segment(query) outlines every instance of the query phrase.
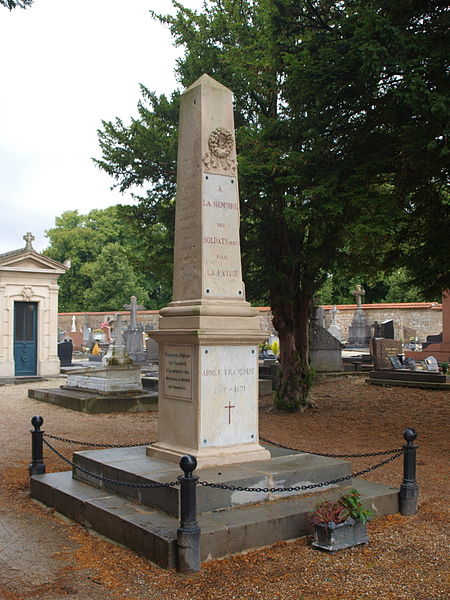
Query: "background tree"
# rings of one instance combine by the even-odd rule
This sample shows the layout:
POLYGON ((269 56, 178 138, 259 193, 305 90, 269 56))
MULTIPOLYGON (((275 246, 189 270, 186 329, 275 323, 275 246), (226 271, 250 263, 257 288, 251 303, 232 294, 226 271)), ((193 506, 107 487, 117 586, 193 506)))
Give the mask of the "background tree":
POLYGON ((85 304, 89 306, 92 311, 122 310, 125 303, 129 303, 131 295, 135 295, 139 303, 147 307, 150 303, 148 292, 140 285, 139 277, 131 265, 125 250, 118 242, 106 244, 102 249, 96 261, 83 266, 82 272, 87 275, 94 284, 85 291, 83 296, 85 304))
MULTIPOLYGON (((350 0, 342 3, 329 0, 208 0, 199 14, 174 1, 176 15, 152 15, 170 27, 175 43, 186 51, 175 69, 181 86, 186 88, 205 71, 234 91, 241 199, 244 268, 250 300, 269 300, 280 339, 282 377, 276 404, 289 411, 307 405, 311 380, 308 321, 310 305, 329 273, 372 276, 382 268, 388 271, 406 264, 425 282, 424 274, 411 259, 413 247, 423 254, 427 245, 423 233, 431 230, 437 214, 448 223, 448 202, 443 191, 448 170, 446 129, 448 118, 448 96, 445 40, 448 12, 444 2, 425 3, 412 0, 394 4, 389 0, 350 0), (409 232, 414 227, 414 244, 409 232)), ((135 209, 150 241, 156 223, 163 224, 158 233, 172 237, 178 98, 158 96, 143 88, 138 117, 126 126, 123 121, 105 122, 99 134, 103 157, 96 163, 114 177, 121 190, 137 184, 150 186, 135 209)), ((450 276, 439 262, 448 252, 448 243, 446 249, 438 248, 433 266, 439 266, 438 288, 450 286, 450 276)))
POLYGON ((10 10, 17 7, 23 8, 27 8, 33 4, 33 0, 0 0, 0 5, 4 6, 10 10))
POLYGON ((130 296, 134 294, 147 309, 157 308, 168 301, 170 290, 166 289, 151 271, 142 238, 130 231, 128 223, 121 217, 121 208, 114 206, 103 210, 95 209, 83 216, 76 211, 67 211, 55 220, 55 227, 45 232, 51 243, 44 254, 58 261, 71 260, 71 267, 59 280, 60 289, 59 302, 61 311, 100 310, 120 310, 125 302, 129 302, 130 296), (116 265, 116 269, 109 268, 106 262, 106 255, 116 265), (124 297, 121 290, 127 286, 124 300, 115 305, 118 297, 124 297), (107 247, 109 252, 104 253, 107 247))

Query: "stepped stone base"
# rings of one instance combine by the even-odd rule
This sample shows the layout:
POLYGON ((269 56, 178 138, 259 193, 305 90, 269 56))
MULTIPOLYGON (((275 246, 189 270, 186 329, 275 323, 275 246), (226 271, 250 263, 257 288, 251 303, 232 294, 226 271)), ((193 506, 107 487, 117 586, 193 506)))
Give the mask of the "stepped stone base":
MULTIPOLYGON (((35 475, 31 479, 31 496, 87 527, 143 555, 163 568, 175 568, 177 561, 176 531, 179 526, 179 487, 155 488, 128 488, 109 482, 99 487, 99 481, 74 468, 76 479, 68 472, 35 475)), ((201 530, 201 561, 207 560, 289 539, 311 534, 312 527, 307 515, 319 499, 336 499, 344 490, 354 486, 361 492, 365 506, 372 509, 377 516, 398 512, 398 490, 363 480, 344 481, 345 487, 335 485, 321 488, 315 493, 278 493, 233 491, 197 486, 197 501, 198 519, 201 530)), ((200 481, 244 487, 289 487, 338 478, 350 473, 351 466, 348 462, 278 449, 268 448, 273 456, 270 460, 197 470, 200 481)), ((145 446, 127 449, 110 449, 74 453, 74 463, 94 473, 114 480, 130 482, 174 482, 181 473, 176 465, 148 458, 145 454, 145 446)))
POLYGON ((450 389, 450 376, 438 373, 404 370, 383 370, 371 372, 366 382, 371 385, 392 386, 412 387, 426 389, 450 389))
POLYGON ((100 393, 95 390, 85 390, 67 389, 60 387, 61 388, 41 389, 28 389, 28 397, 36 400, 63 407, 72 410, 88 413, 134 412, 144 412, 157 410, 158 404, 158 394, 154 392, 141 391, 139 392, 122 392, 100 393))

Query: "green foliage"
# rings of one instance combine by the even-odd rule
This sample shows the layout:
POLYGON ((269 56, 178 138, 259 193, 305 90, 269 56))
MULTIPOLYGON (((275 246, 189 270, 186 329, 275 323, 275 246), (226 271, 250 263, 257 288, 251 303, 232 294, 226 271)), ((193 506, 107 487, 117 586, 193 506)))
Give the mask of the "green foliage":
MULTIPOLYGON (((395 2, 388 0, 353 0, 345 3, 323 0, 206 0, 200 14, 174 1, 175 15, 152 15, 170 28, 175 44, 185 51, 175 68, 179 83, 184 89, 206 72, 234 91, 239 168, 243 262, 249 300, 270 302, 281 344, 282 380, 278 398, 279 406, 291 410, 306 405, 311 376, 308 360, 308 307, 330 273, 347 284, 352 277, 376 282, 376 274, 406 266, 414 276, 418 287, 437 294, 450 285, 448 230, 450 211, 445 189, 448 172, 447 122, 449 109, 446 34, 448 22, 447 3, 395 2), (429 261, 424 258, 429 249, 434 255, 429 261)), ((179 96, 157 96, 143 87, 137 117, 127 126, 120 120, 104 123, 99 135, 103 158, 96 163, 116 180, 116 184, 122 191, 133 185, 149 186, 134 209, 134 223, 151 248, 154 238, 164 245, 164 251, 154 259, 156 272, 163 274, 171 257, 176 161, 176 142, 179 96)))
POLYGON ((331 523, 338 524, 345 522, 349 518, 360 521, 365 525, 372 514, 370 509, 365 509, 361 501, 360 493, 353 487, 349 492, 341 495, 337 501, 323 501, 318 503, 310 514, 310 518, 314 524, 322 524, 327 526, 331 523))
POLYGON ((93 209, 86 215, 81 215, 76 211, 68 211, 55 219, 55 227, 45 232, 51 243, 44 254, 61 262, 69 258, 72 266, 59 280, 60 289, 59 306, 61 311, 72 311, 89 310, 93 311, 110 310, 121 310, 124 303, 129 301, 131 295, 135 295, 147 309, 158 308, 164 304, 169 292, 163 288, 151 271, 146 259, 145 246, 129 227, 124 215, 129 207, 121 206, 114 206, 103 210, 93 209))
POLYGON ((124 304, 128 303, 131 295, 135 295, 139 303, 145 306, 149 304, 148 292, 139 285, 139 278, 133 269, 127 256, 125 249, 118 242, 105 244, 95 261, 82 266, 81 272, 90 278, 91 286, 85 290, 83 297, 84 303, 94 311, 110 311, 122 309, 124 304))
POLYGON ((373 513, 371 510, 364 508, 361 499, 360 493, 353 487, 350 491, 345 494, 341 495, 338 501, 344 508, 348 517, 352 518, 355 520, 360 520, 364 525, 373 513))
POLYGON ((355 304, 355 298, 352 292, 357 284, 361 283, 366 292, 363 302, 367 303, 400 302, 440 301, 440 295, 425 295, 414 282, 414 277, 406 267, 400 267, 387 274, 380 272, 376 273, 373 278, 351 277, 353 278, 342 277, 339 273, 328 276, 316 295, 316 303, 321 304, 355 304))
POLYGON ((1 5, 11 10, 18 7, 22 8, 26 8, 31 6, 33 4, 33 0, 0 0, 0 5, 1 5))

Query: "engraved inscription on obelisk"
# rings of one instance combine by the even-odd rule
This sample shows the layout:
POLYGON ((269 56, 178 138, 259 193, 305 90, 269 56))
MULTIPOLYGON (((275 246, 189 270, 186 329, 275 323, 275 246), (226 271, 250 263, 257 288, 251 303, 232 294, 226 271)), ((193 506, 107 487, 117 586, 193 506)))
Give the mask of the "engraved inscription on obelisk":
POLYGON ((158 411, 158 441, 147 450, 148 454, 160 460, 178 461, 184 453, 194 455, 201 467, 269 459, 270 453, 259 445, 258 424, 258 344, 267 336, 260 329, 258 312, 246 301, 242 276, 239 231, 240 219, 235 140, 231 91, 207 75, 203 75, 181 96, 177 181, 173 298, 171 303, 160 311, 159 330, 150 334, 159 342, 160 376, 158 411))
POLYGON ((203 76, 203 85, 194 84, 185 92, 180 116, 180 133, 178 159, 174 267, 174 287, 173 302, 210 298, 227 298, 244 299, 244 289, 242 278, 239 233, 240 214, 238 185, 236 173, 236 156, 233 115, 231 109, 232 92, 207 76, 203 76))

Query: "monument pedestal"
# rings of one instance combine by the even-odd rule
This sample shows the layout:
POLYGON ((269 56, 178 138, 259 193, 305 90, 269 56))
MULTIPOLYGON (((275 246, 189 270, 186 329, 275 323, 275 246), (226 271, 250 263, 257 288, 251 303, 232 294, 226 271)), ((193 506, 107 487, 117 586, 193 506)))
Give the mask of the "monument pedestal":
MULTIPOLYGON (((147 449, 148 456, 178 464, 182 456, 188 454, 195 456, 199 468, 248 461, 268 459, 269 453, 258 444, 258 345, 266 336, 264 332, 240 328, 237 337, 233 317, 227 316, 229 329, 198 329, 194 330, 168 329, 152 332, 152 336, 159 344, 160 352, 158 442, 147 449)), ((167 326, 170 318, 165 316, 163 325, 167 326)), ((198 321, 205 317, 199 315, 192 319, 198 321)), ((215 317, 205 316, 209 323, 215 317)), ((254 309, 250 309, 252 322, 254 309)))
MULTIPOLYGON (((60 513, 137 552, 164 568, 175 568, 177 564, 177 530, 179 526, 180 500, 179 486, 154 488, 116 486, 115 480, 144 484, 174 482, 181 473, 178 465, 148 458, 143 447, 87 451, 75 453, 73 459, 76 464, 92 473, 108 478, 100 487, 99 480, 75 468, 75 479, 70 471, 31 476, 31 495, 60 513)), ((197 485, 197 518, 201 532, 200 551, 202 561, 220 558, 233 553, 312 534, 312 523, 308 516, 318 501, 335 500, 354 485, 360 492, 365 506, 372 508, 376 517, 398 512, 398 490, 362 479, 351 479, 343 483, 344 487, 329 486, 303 492, 271 492, 263 490, 251 492, 197 485)), ((284 488, 311 484, 345 476, 350 473, 351 465, 346 461, 283 450, 278 448, 270 448, 271 460, 246 462, 234 465, 199 469, 194 472, 201 480, 219 485, 258 488, 284 488)))

